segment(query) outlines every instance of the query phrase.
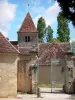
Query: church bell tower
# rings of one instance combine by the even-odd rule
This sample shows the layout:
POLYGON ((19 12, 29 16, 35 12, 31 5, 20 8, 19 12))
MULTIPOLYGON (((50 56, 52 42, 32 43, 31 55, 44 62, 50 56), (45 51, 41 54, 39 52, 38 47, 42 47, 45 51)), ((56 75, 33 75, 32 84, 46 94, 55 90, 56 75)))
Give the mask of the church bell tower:
POLYGON ((38 39, 38 32, 34 24, 29 12, 28 12, 19 30, 17 33, 18 33, 18 43, 19 47, 24 47, 28 48, 33 47, 37 47, 38 39))

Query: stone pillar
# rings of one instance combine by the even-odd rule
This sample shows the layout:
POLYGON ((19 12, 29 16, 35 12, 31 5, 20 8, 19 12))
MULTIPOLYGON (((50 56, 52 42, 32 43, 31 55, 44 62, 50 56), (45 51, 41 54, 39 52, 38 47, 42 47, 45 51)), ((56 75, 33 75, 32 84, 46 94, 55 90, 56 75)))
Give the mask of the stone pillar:
POLYGON ((36 94, 34 93, 36 93, 37 84, 36 71, 34 70, 32 70, 32 93, 36 94))
POLYGON ((72 85, 73 81, 73 77, 74 78, 73 74, 74 64, 72 59, 71 58, 73 54, 71 51, 68 51, 65 55, 65 62, 66 60, 65 65, 65 69, 64 67, 65 71, 64 69, 65 78, 64 76, 65 80, 64 84, 65 83, 64 85, 65 91, 67 93, 73 93, 73 83, 72 85))

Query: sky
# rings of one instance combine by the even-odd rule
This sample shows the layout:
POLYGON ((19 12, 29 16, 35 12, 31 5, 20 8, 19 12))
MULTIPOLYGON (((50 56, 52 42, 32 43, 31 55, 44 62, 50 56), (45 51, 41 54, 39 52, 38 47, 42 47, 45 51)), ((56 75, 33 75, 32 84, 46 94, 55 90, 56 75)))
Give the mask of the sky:
MULTIPOLYGON (((9 38, 9 40, 17 40, 17 32, 21 26, 22 23, 28 11, 29 13, 30 11, 30 14, 34 22, 35 26, 37 26, 37 22, 40 17, 43 16, 41 17, 45 18, 46 23, 47 27, 49 24, 52 28, 54 32, 53 34, 54 38, 57 37, 57 25, 58 27, 57 18, 58 14, 61 10, 57 2, 58 1, 52 0, 0 0, 0 30, 4 36, 9 38), (29 8, 28 6, 29 3, 29 8)), ((75 30, 74 26, 70 23, 72 22, 69 22, 70 33, 70 37, 71 41, 74 41, 75 39, 75 30)))

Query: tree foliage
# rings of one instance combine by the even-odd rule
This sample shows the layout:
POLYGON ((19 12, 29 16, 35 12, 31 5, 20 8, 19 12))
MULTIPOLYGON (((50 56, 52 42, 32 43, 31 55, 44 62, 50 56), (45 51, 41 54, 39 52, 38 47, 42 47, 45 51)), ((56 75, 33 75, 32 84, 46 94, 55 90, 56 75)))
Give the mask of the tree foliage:
POLYGON ((53 31, 50 25, 47 25, 49 26, 45 29, 46 35, 46 42, 51 42, 53 38, 53 31))
POLYGON ((68 20, 63 16, 62 12, 60 12, 57 18, 58 23, 58 27, 57 31, 58 37, 57 37, 59 41, 64 42, 69 42, 70 38, 70 30, 68 24, 68 20))
POLYGON ((70 20, 71 20, 74 26, 75 26, 75 0, 57 0, 57 1, 59 4, 62 10, 64 16, 70 20))
POLYGON ((38 33, 39 31, 38 38, 39 36, 39 41, 42 42, 44 41, 44 37, 46 25, 45 20, 43 17, 40 17, 38 20, 37 27, 38 33))

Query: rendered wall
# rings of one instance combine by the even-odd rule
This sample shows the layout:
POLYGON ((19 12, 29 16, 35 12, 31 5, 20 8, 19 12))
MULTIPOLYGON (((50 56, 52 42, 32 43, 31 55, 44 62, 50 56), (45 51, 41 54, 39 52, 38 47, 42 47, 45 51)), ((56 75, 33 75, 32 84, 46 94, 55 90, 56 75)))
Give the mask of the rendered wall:
POLYGON ((50 84, 51 82, 51 76, 52 78, 52 83, 53 81, 56 85, 56 83, 59 84, 57 83, 63 84, 64 82, 64 72, 62 72, 61 66, 52 66, 52 73, 51 70, 51 66, 46 66, 48 65, 44 66, 45 65, 41 66, 40 65, 39 72, 39 84, 50 84))
POLYGON ((14 55, 10 54, 0 54, 0 97, 16 97, 17 95, 17 63, 18 57, 15 53, 14 55))

